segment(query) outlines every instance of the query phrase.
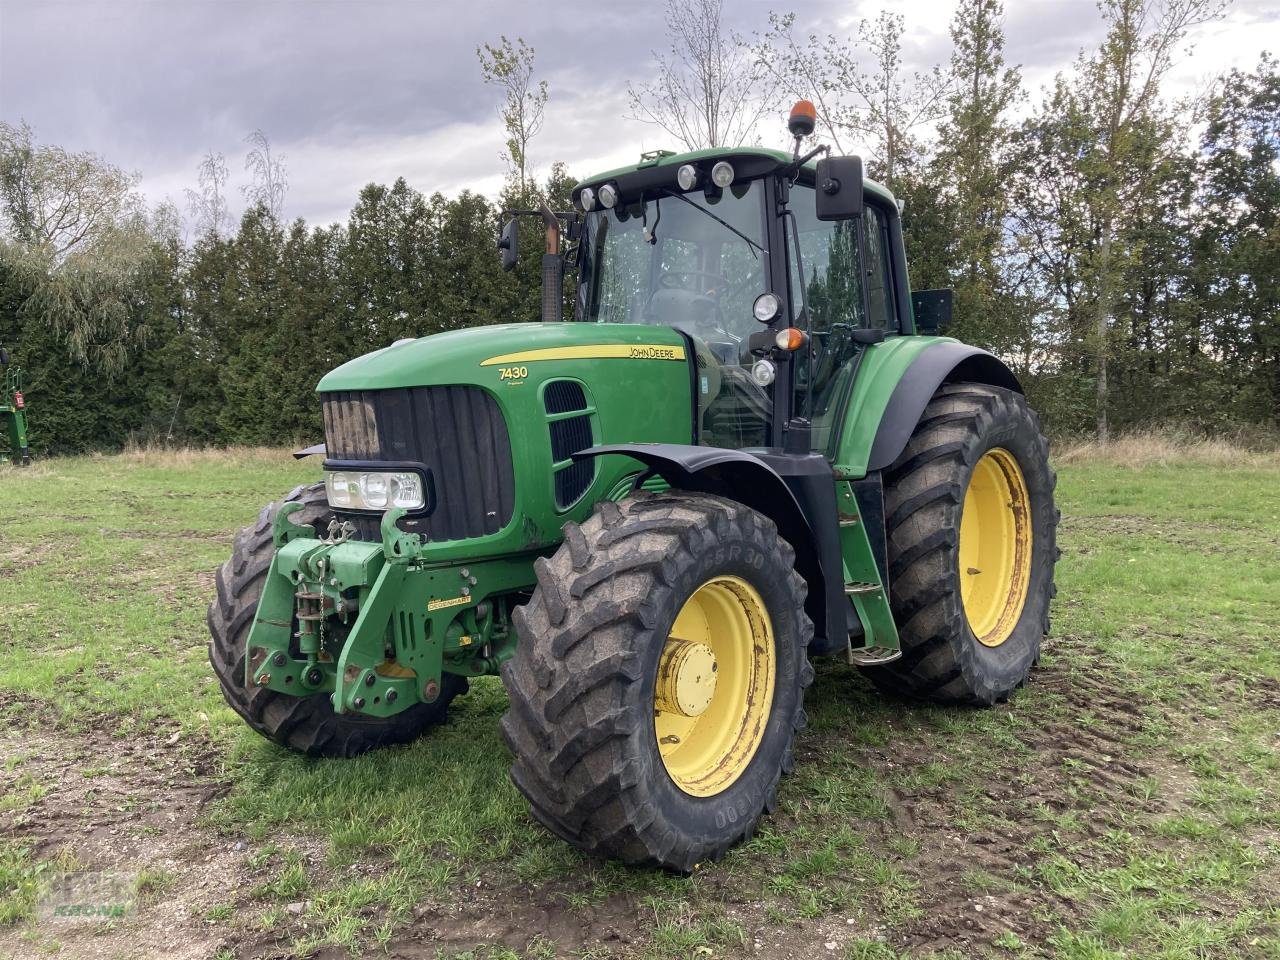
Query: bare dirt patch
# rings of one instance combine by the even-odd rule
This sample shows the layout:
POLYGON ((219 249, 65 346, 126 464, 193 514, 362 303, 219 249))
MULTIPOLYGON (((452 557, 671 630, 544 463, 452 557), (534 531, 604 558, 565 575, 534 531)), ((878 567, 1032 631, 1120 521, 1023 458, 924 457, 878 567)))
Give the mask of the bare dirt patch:
POLYGON ((196 823, 205 805, 226 787, 209 774, 213 768, 208 744, 156 738, 115 739, 95 731, 74 737, 26 730, 20 737, 8 732, 0 742, 7 764, 0 774, 5 794, 22 789, 41 795, 30 804, 0 816, 0 836, 32 847, 35 859, 67 862, 70 874, 114 878, 135 901, 122 916, 66 916, 66 908, 86 905, 55 903, 63 884, 57 881, 33 919, 0 932, 0 957, 28 957, 56 941, 60 956, 73 958, 142 957, 206 958, 224 945, 224 934, 204 920, 206 910, 235 896, 248 880, 246 844, 223 841, 196 823))

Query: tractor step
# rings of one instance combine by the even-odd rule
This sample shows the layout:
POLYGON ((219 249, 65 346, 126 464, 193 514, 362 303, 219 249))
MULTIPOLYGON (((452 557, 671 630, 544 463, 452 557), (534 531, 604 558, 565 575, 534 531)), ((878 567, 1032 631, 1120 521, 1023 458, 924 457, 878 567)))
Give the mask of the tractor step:
POLYGON ((851 648, 848 649, 847 658, 849 664, 857 666, 874 666, 886 664, 896 661, 901 657, 901 650, 896 648, 876 647, 851 648))
POLYGON ((872 594, 880 592, 883 589, 879 583, 852 581, 845 584, 845 594, 849 596, 872 594))

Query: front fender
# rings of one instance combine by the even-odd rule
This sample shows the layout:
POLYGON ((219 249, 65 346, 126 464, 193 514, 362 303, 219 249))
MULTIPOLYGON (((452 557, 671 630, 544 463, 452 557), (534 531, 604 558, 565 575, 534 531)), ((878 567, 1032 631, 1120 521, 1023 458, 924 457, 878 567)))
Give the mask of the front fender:
POLYGON ((574 455, 575 459, 621 454, 639 461, 674 488, 723 496, 741 503, 770 518, 795 552, 796 568, 809 586, 805 607, 816 631, 811 653, 825 653, 846 645, 849 627, 843 589, 842 560, 836 535, 838 528, 834 478, 829 461, 819 454, 787 455, 769 450, 737 450, 678 444, 623 444, 592 447, 574 455))

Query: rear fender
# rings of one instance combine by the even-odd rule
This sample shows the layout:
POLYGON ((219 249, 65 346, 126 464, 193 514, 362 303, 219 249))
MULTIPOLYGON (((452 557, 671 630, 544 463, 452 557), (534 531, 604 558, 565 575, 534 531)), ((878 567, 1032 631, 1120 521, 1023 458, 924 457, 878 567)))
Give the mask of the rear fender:
POLYGON ((622 444, 592 447, 574 455, 575 460, 617 453, 636 459, 674 488, 723 496, 743 504, 772 519, 780 534, 794 548, 796 569, 809 585, 805 608, 816 629, 811 653, 818 654, 845 647, 848 629, 839 546, 834 477, 829 462, 819 454, 792 456, 765 450, 745 451, 677 444, 622 444))
POLYGON ((836 474, 842 479, 857 479, 889 466, 900 456, 934 393, 944 382, 975 381, 1023 393, 1017 378, 1003 362, 990 353, 947 337, 895 337, 868 348, 852 390, 834 457, 836 474))

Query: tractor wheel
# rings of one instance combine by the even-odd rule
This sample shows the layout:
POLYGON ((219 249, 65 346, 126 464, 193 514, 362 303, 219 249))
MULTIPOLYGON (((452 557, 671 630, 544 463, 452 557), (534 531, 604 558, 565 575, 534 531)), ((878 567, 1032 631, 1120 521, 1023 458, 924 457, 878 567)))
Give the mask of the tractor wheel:
POLYGON ((1037 418, 1020 394, 986 384, 960 383, 943 385, 932 398, 903 453, 885 473, 885 506, 891 605, 900 633, 902 657, 893 663, 864 670, 881 688, 939 702, 987 705, 1005 701, 1026 679, 1038 659, 1042 637, 1048 632, 1056 550, 1055 474, 1048 463, 1048 447, 1037 418))
POLYGON ((538 820, 560 837, 590 853, 687 872, 701 861, 718 859, 735 843, 752 835, 758 818, 775 807, 778 780, 793 764, 793 738, 805 723, 802 697, 814 674, 806 653, 814 629, 803 608, 807 586, 793 568, 793 551, 766 517, 738 503, 715 496, 671 491, 655 495, 639 492, 618 503, 603 501, 586 523, 565 525, 566 540, 554 557, 535 563, 538 585, 532 599, 514 614, 520 641, 502 675, 512 703, 501 724, 514 758, 512 777, 538 820))
POLYGON ((351 757, 374 748, 409 742, 433 725, 444 721, 448 702, 468 689, 466 679, 444 673, 439 698, 433 704, 419 704, 389 718, 335 714, 327 693, 296 697, 257 687, 247 688, 244 683, 246 642, 274 550, 272 531, 274 519, 282 503, 301 502, 304 508, 292 516, 295 524, 315 526, 318 536, 331 518, 323 484, 297 488, 281 500, 264 507, 255 525, 243 529, 236 535, 232 556, 216 573, 217 595, 208 608, 207 618, 210 634, 209 656, 226 701, 255 731, 284 746, 307 755, 351 757))

